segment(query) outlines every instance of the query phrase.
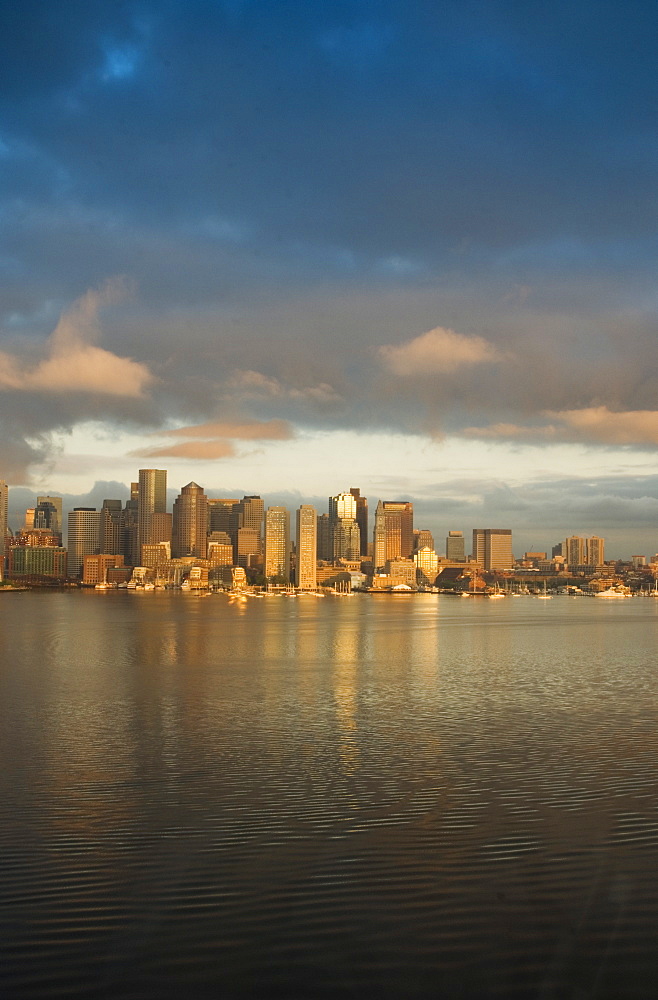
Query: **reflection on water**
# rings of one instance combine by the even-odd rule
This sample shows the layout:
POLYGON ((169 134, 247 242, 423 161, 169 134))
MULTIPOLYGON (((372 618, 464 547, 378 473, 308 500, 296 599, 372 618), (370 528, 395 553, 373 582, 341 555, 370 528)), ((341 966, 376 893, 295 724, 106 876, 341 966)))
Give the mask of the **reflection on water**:
POLYGON ((658 857, 657 700, 654 673, 658 602, 637 599, 612 607, 587 599, 465 601, 431 596, 239 601, 190 595, 56 592, 1 596, 0 669, 2 940, 0 995, 14 998, 68 996, 277 996, 652 997, 657 973, 658 890, 652 875, 658 857))

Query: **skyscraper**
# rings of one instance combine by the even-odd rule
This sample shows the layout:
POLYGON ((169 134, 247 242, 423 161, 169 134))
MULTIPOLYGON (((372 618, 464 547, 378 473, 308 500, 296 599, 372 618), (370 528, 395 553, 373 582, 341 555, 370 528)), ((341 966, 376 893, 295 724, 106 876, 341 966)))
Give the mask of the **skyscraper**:
POLYGON ((333 559, 345 558, 352 560, 360 559, 360 534, 358 524, 356 520, 357 510, 357 501, 353 493, 342 493, 329 498, 329 519, 332 542, 331 546, 333 559))
POLYGON ((100 513, 94 508, 76 508, 68 514, 68 571, 70 576, 82 577, 84 556, 96 554, 98 547, 100 513))
POLYGON ((477 562, 482 564, 485 571, 491 571, 501 569, 511 569, 513 565, 512 542, 512 529, 473 529, 473 557, 477 562))
POLYGON ((245 568, 262 564, 262 528, 264 512, 264 504, 260 496, 255 495, 245 496, 235 507, 236 526, 234 563, 245 568))
POLYGON ((117 555, 123 553, 122 525, 122 511, 120 499, 105 499, 100 512, 99 521, 99 530, 98 549, 100 554, 108 554, 117 555))
POLYGON ((39 507, 44 504, 49 504, 56 511, 56 525, 51 519, 51 524, 37 524, 35 519, 35 527, 47 527, 61 536, 63 531, 63 499, 59 496, 42 495, 37 497, 37 507, 35 510, 35 516, 39 507))
POLYGON ((592 536, 587 539, 587 564, 590 566, 598 566, 604 564, 604 538, 596 536, 592 536))
POLYGON ((317 510, 311 505, 301 505, 297 512, 296 519, 296 561, 295 580, 298 589, 309 590, 315 589, 317 585, 316 560, 316 538, 317 510))
POLYGON ((207 552, 208 515, 208 504, 207 497, 202 488, 193 481, 182 488, 180 493, 174 503, 172 529, 172 554, 175 558, 191 556, 205 559, 207 552))
POLYGON ((274 506, 268 508, 265 514, 264 574, 266 579, 279 578, 287 582, 290 577, 290 517, 288 509, 283 506, 274 506))
POLYGON ((141 552, 141 545, 146 544, 153 544, 156 540, 152 538, 151 525, 151 515, 155 513, 164 513, 166 509, 167 470, 143 469, 139 472, 138 499, 138 522, 137 527, 138 557, 141 552))
POLYGON ((446 540, 446 556, 448 560, 465 562, 465 543, 462 531, 449 531, 446 540))
POLYGON ((379 501, 375 515, 373 560, 375 568, 383 568, 389 560, 403 558, 408 559, 412 557, 414 540, 413 523, 413 503, 405 501, 379 501))
POLYGON ((360 535, 360 555, 367 558, 368 552, 368 505, 367 498, 361 496, 359 488, 350 488, 350 492, 356 501, 356 520, 359 527, 360 535))

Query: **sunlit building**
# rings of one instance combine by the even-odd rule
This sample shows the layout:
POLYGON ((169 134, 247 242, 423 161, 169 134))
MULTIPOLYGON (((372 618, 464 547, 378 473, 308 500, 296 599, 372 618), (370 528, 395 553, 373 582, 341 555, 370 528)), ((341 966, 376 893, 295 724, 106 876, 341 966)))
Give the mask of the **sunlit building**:
POLYGON ((465 562, 466 557, 465 552, 465 543, 462 531, 449 531, 446 540, 446 559, 458 562, 465 562))
POLYGON ((139 473, 138 494, 137 549, 140 554, 142 544, 152 544, 164 539, 154 537, 152 515, 166 512, 167 494, 167 470, 149 469, 140 469, 139 473))
POLYGON ((299 589, 312 590, 317 587, 316 564, 316 550, 317 510, 311 505, 301 505, 297 512, 296 519, 296 558, 295 581, 296 585, 299 589))
POLYGON ((399 558, 410 559, 413 552, 414 542, 413 519, 413 504, 406 501, 380 501, 375 512, 375 523, 373 535, 373 560, 375 568, 383 568, 389 560, 399 558))
POLYGON ((359 527, 360 539, 360 555, 367 558, 368 552, 368 503, 367 498, 361 496, 360 488, 350 488, 350 492, 356 501, 356 521, 359 527))
POLYGON ((514 564, 512 549, 512 529, 473 529, 473 545, 472 554, 475 562, 483 565, 485 571, 511 569, 514 564))
POLYGON ((283 506, 274 506, 268 508, 265 514, 264 567, 265 578, 269 581, 275 579, 286 582, 290 580, 290 517, 288 509, 283 506))
POLYGON ((68 513, 68 563, 69 575, 73 577, 81 577, 83 572, 83 564, 85 555, 91 555, 96 553, 98 549, 100 514, 95 508, 85 508, 79 507, 68 513))
POLYGON ((195 482, 191 482, 183 487, 173 506, 172 535, 172 553, 175 558, 190 556, 205 558, 207 550, 208 514, 207 497, 202 488, 195 482))
POLYGON ((6 547, 6 538, 8 530, 8 485, 4 480, 0 480, 0 580, 2 577, 3 563, 6 547))

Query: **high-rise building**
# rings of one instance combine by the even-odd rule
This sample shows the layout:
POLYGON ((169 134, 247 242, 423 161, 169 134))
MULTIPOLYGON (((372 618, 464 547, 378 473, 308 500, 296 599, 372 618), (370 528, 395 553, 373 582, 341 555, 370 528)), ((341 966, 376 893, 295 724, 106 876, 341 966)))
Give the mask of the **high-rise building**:
POLYGON ((296 558, 295 581, 297 588, 305 590, 313 590, 317 587, 316 554, 317 542, 316 538, 317 524, 317 510, 311 505, 301 505, 297 512, 296 519, 296 558))
POLYGON ((414 529, 413 533, 414 541, 414 552, 423 548, 429 548, 430 550, 434 550, 434 539, 431 531, 427 529, 414 529))
POLYGON ((222 531, 225 532, 235 541, 235 535, 237 531, 237 506, 240 502, 238 498, 233 499, 229 498, 209 498, 207 502, 208 506, 208 532, 222 531))
POLYGON ((123 554, 122 521, 122 507, 120 499, 105 499, 100 512, 98 550, 100 554, 113 555, 123 554))
POLYGON ((592 536, 587 539, 587 565, 593 567, 602 565, 604 562, 604 538, 596 536, 592 536))
POLYGON ((585 538, 580 536, 571 536, 563 542, 562 553, 566 564, 569 569, 573 569, 586 565, 587 560, 586 555, 587 547, 585 538))
POLYGON ((138 500, 139 486, 134 481, 131 485, 131 498, 125 502, 125 506, 121 514, 122 551, 127 566, 134 566, 139 564, 138 535, 138 500))
POLYGON ((473 529, 473 548, 472 552, 474 560, 482 565, 485 571, 512 569, 514 561, 512 551, 512 529, 473 529))
POLYGON ((235 510, 236 522, 234 563, 245 568, 260 565, 262 561, 262 529, 264 513, 264 505, 260 495, 243 496, 236 506, 235 510))
POLYGON ((4 560, 6 548, 6 537, 8 530, 8 485, 4 480, 0 480, 0 579, 2 579, 4 574, 4 560))
POLYGON ((357 498, 351 493, 342 493, 329 498, 329 519, 331 538, 331 550, 333 559, 345 558, 351 560, 359 560, 361 551, 360 532, 356 518, 357 512, 357 498))
POLYGON ((35 518, 34 527, 46 527, 58 533, 61 537, 63 530, 63 498, 59 496, 42 495, 37 497, 37 508, 35 508, 35 518), (44 504, 50 505, 54 509, 56 517, 56 524, 51 513, 50 517, 51 524, 36 524, 37 510, 44 504))
POLYGON ((350 492, 356 501, 356 520, 359 527, 360 535, 360 553, 362 557, 367 557, 368 553, 368 505, 367 498, 361 496, 360 488, 351 488, 350 492))
POLYGON ((380 501, 375 514, 375 524, 373 536, 373 560, 375 568, 383 568, 388 561, 401 558, 411 559, 414 545, 413 516, 413 503, 406 501, 380 501))
POLYGON ((333 560, 333 545, 332 526, 328 512, 317 516, 316 535, 317 553, 317 559, 325 561, 329 561, 333 560))
POLYGON ((449 531, 446 540, 446 558, 452 561, 465 562, 465 545, 463 533, 460 531, 449 531))
POLYGON ((192 556, 206 559, 207 549, 208 519, 208 504, 207 497, 202 488, 196 482, 191 482, 182 488, 180 493, 174 503, 172 529, 172 553, 175 558, 192 556))
POLYGON ((150 469, 140 469, 139 474, 138 493, 137 550, 141 554, 141 544, 153 544, 163 539, 152 538, 151 515, 166 512, 166 502, 167 474, 166 470, 150 469))
POLYGON ((100 514, 95 508, 75 508, 68 515, 68 567, 69 575, 73 577, 82 577, 84 556, 95 554, 98 549, 100 514))
POLYGON ((266 580, 278 578, 286 582, 290 580, 290 517, 288 509, 283 506, 274 506, 268 508, 265 514, 264 573, 266 580))

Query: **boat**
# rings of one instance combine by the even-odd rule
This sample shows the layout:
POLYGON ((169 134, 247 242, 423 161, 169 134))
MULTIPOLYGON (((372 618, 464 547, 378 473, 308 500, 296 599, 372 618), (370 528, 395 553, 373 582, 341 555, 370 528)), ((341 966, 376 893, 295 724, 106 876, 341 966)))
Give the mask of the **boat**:
POLYGON ((547 600, 552 599, 552 595, 547 593, 547 587, 546 580, 544 580, 544 588, 543 592, 536 595, 538 599, 547 600))
POLYGON ((630 589, 621 585, 615 585, 607 588, 594 594, 595 597, 611 599, 627 598, 631 596, 631 593, 630 589))

